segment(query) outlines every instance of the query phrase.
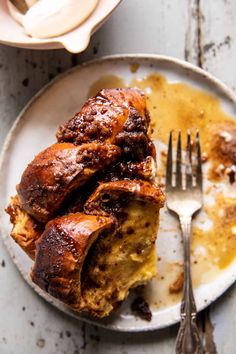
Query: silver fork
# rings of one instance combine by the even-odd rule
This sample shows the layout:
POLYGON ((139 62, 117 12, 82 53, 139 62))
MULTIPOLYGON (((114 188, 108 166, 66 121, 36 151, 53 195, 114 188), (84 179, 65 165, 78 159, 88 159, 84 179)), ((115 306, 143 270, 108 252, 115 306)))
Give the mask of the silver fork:
POLYGON ((197 325, 196 320, 197 311, 193 293, 191 275, 190 249, 191 229, 191 224, 193 215, 202 208, 203 203, 202 198, 202 176, 201 157, 199 133, 196 134, 196 156, 195 173, 193 173, 192 155, 191 136, 189 131, 187 134, 187 144, 185 164, 185 171, 183 172, 181 141, 181 134, 179 131, 177 146, 176 164, 175 179, 173 174, 172 143, 172 133, 171 131, 169 141, 166 172, 166 196, 168 209, 178 215, 180 223, 182 234, 184 249, 184 280, 183 295, 181 305, 181 321, 176 343, 176 354, 203 354, 204 350, 197 325))

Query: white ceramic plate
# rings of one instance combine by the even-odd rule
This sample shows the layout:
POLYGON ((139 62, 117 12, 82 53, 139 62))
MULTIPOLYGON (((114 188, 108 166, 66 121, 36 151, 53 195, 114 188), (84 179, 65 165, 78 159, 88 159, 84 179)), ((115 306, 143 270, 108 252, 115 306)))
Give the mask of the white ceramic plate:
POLYGON ((92 34, 107 20, 110 15, 122 0, 100 0, 98 5, 93 13, 77 28, 63 35, 48 39, 38 39, 27 36, 23 29, 11 16, 8 9, 6 0, 0 0, 0 43, 6 44, 12 46, 33 49, 57 49, 64 48, 73 53, 79 53, 86 49, 89 43, 92 34))
MULTIPOLYGON (((91 85, 100 78, 109 74, 118 75, 128 82, 134 77, 142 78, 150 73, 157 72, 163 75, 170 81, 180 81, 212 93, 218 97, 224 110, 230 114, 236 117, 236 99, 230 90, 210 75, 202 70, 180 60, 161 56, 148 55, 111 56, 94 61, 73 69, 60 76, 40 91, 29 103, 21 113, 10 132, 4 147, 2 155, 0 182, 0 198, 1 212, 0 221, 2 237, 15 263, 26 281, 45 299, 61 310, 77 318, 82 319, 58 301, 42 291, 32 283, 29 277, 29 273, 32 263, 28 258, 9 236, 11 228, 8 216, 3 211, 8 203, 10 198, 15 192, 15 186, 19 181, 21 175, 28 162, 41 150, 55 141, 55 132, 59 124, 72 116, 80 108, 87 97, 91 85), (140 65, 138 72, 132 73, 130 69, 135 62, 140 65)), ((161 328, 177 322, 179 318, 179 304, 174 304, 162 309, 152 308, 153 317, 151 322, 146 322, 133 316, 130 310, 130 297, 122 306, 118 313, 105 320, 99 320, 83 317, 83 320, 118 331, 146 331, 161 328)), ((198 310, 202 309, 222 294, 236 280, 236 261, 222 271, 211 281, 206 284, 202 284, 195 290, 195 294, 198 310)), ((177 230, 177 221, 166 213, 162 213, 161 221, 162 225, 158 240, 158 254, 165 258, 171 258, 173 262, 182 258, 180 238, 174 239, 173 232, 164 232, 165 224, 171 225, 177 230), (173 257, 173 249, 177 249, 177 254, 173 257)), ((148 286, 151 292, 158 291, 158 284, 155 282, 148 286)))

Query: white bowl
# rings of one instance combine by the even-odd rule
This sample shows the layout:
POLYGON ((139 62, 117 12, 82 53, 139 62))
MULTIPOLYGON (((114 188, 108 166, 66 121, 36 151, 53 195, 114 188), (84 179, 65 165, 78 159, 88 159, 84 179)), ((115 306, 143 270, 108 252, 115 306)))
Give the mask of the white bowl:
POLYGON ((122 0, 100 0, 98 5, 95 10, 88 19, 75 29, 61 36, 48 39, 42 39, 32 38, 26 35, 23 28, 12 18, 9 12, 6 0, 0 0, 0 43, 6 44, 12 46, 33 49, 57 49, 64 48, 73 53, 79 53, 86 49, 89 43, 92 34, 107 20, 110 15, 122 0))

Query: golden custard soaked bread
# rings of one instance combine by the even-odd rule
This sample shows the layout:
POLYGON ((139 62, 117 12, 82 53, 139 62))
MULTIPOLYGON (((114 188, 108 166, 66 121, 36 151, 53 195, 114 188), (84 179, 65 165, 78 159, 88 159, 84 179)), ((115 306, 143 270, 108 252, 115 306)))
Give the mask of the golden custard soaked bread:
POLYGON ((11 233, 12 238, 16 241, 29 256, 30 258, 35 259, 35 242, 41 235, 44 229, 44 225, 37 221, 33 218, 23 209, 18 196, 11 198, 11 201, 6 210, 10 216, 10 220, 13 226, 11 233))
POLYGON ((155 243, 159 221, 159 209, 163 206, 164 197, 160 188, 154 184, 156 165, 155 160, 156 152, 149 135, 149 114, 146 108, 146 99, 142 90, 131 89, 111 89, 101 90, 97 95, 86 102, 78 114, 58 129, 57 136, 58 142, 39 153, 25 170, 17 187, 17 193, 6 210, 10 215, 10 220, 13 225, 11 236, 35 262, 32 271, 32 280, 40 287, 78 312, 82 311, 98 317, 106 317, 128 296, 129 289, 149 281, 156 273, 156 260, 155 243))
POLYGON ((32 273, 32 278, 35 283, 48 292, 66 303, 78 311, 85 311, 95 316, 102 317, 107 316, 122 301, 127 297, 130 288, 148 282, 156 273, 156 259, 155 243, 159 218, 159 209, 163 206, 164 198, 160 189, 147 182, 126 180, 101 184, 90 197, 85 205, 84 209, 89 215, 79 213, 57 218, 48 223, 45 231, 37 243, 36 261, 32 273))
POLYGON ((102 317, 106 316, 122 301, 127 297, 130 288, 146 283, 155 276, 157 269, 157 261, 155 244, 159 222, 159 209, 164 205, 164 197, 160 188, 144 181, 133 180, 135 181, 124 180, 105 183, 100 185, 88 200, 84 208, 87 213, 95 215, 113 216, 116 220, 116 228, 114 233, 107 234, 103 237, 98 239, 93 245, 83 271, 84 276, 83 291, 86 304, 86 309, 95 315, 102 317))

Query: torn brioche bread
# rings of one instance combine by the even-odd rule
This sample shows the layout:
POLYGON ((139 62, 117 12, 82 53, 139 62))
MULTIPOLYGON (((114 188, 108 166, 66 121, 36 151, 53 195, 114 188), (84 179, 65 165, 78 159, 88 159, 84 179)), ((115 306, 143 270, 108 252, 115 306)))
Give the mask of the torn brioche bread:
POLYGON ((120 155, 120 150, 117 146, 109 144, 103 144, 91 143, 78 146, 68 143, 57 143, 39 153, 29 165, 24 172, 17 188, 18 195, 23 208, 27 212, 40 222, 46 222, 56 215, 57 212, 68 195, 75 190, 86 183, 96 172, 102 169, 118 159, 120 155))
POLYGON ((30 258, 35 259, 35 242, 41 235, 44 229, 44 225, 36 220, 27 213, 22 207, 17 195, 14 197, 12 197, 10 203, 6 209, 6 211, 10 216, 10 220, 13 226, 11 233, 11 236, 28 255, 30 258))
POLYGON ((82 276, 84 280, 82 284, 85 309, 94 315, 100 317, 107 316, 122 301, 128 296, 129 289, 145 283, 154 277, 157 271, 157 262, 155 242, 156 240, 159 222, 159 209, 163 207, 164 197, 160 188, 143 181, 133 181, 125 180, 101 184, 90 197, 85 205, 84 209, 87 213, 95 215, 113 216, 116 221, 116 228, 113 234, 109 233, 102 237, 98 238, 91 248, 84 266, 82 276))
POLYGON ((32 281, 52 296, 57 298, 74 310, 101 318, 108 316, 128 296, 130 289, 147 282, 156 274, 156 251, 155 244, 159 222, 159 209, 163 206, 164 198, 162 191, 155 183, 156 169, 156 153, 154 145, 149 135, 149 126, 150 120, 144 93, 138 89, 122 89, 102 89, 95 97, 88 100, 77 115, 59 128, 57 135, 58 142, 39 153, 25 170, 17 189, 17 196, 12 199, 7 211, 10 215, 13 228, 11 235, 27 254, 35 261, 31 273, 32 281))
POLYGON ((37 242, 36 261, 32 271, 32 280, 44 290, 63 301, 78 311, 83 311, 98 317, 104 317, 108 315, 127 297, 130 288, 146 283, 156 274, 156 258, 155 243, 159 219, 159 209, 163 206, 164 198, 160 189, 147 182, 126 180, 101 184, 87 201, 84 209, 87 215, 78 213, 57 218, 48 223, 42 236, 37 242))
POLYGON ((75 116, 59 127, 57 134, 58 142, 71 142, 77 145, 90 142, 104 142, 114 144, 116 140, 117 134, 124 130, 125 123, 127 125, 130 113, 136 111, 137 118, 129 121, 129 130, 134 130, 134 126, 137 125, 139 130, 147 130, 148 128, 150 119, 146 107, 146 98, 143 92, 139 89, 121 88, 116 89, 103 89, 94 97, 87 100, 79 113, 76 113, 75 116))
POLYGON ((77 114, 58 129, 57 136, 58 142, 71 142, 77 145, 89 142, 101 142, 115 144, 121 148, 122 158, 126 161, 140 161, 144 159, 148 156, 153 156, 155 159, 155 149, 149 136, 148 132, 150 121, 149 113, 146 107, 146 97, 140 89, 136 88, 118 88, 116 89, 104 89, 98 92, 96 96, 88 100, 77 114))
POLYGON ((32 280, 41 288, 46 291, 51 295, 59 299, 75 309, 81 309, 82 304, 81 285, 81 273, 89 250, 93 242, 106 230, 111 230, 114 222, 110 217, 87 215, 79 213, 75 213, 56 218, 51 221, 47 224, 44 232, 36 243, 36 259, 31 274, 32 280))

